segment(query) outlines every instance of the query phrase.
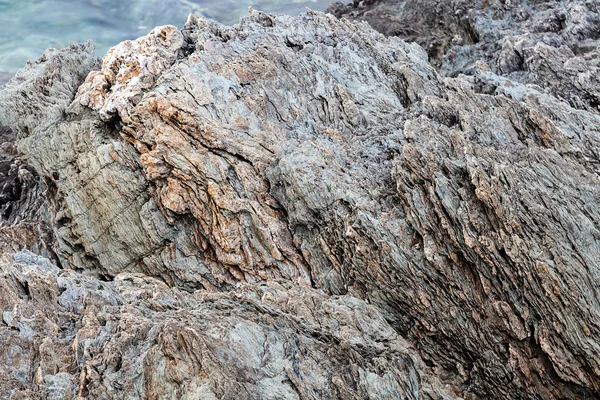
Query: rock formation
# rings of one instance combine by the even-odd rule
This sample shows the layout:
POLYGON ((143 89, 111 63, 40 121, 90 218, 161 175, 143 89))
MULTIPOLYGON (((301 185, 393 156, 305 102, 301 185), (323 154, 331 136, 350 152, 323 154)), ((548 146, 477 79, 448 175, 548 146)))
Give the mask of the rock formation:
POLYGON ((199 399, 401 398, 414 399, 426 397, 439 399, 452 397, 438 378, 424 372, 427 368, 412 346, 399 336, 374 307, 353 296, 328 296, 322 291, 287 283, 268 282, 258 285, 240 284, 233 293, 198 291, 191 293, 169 287, 161 280, 138 274, 122 273, 109 283, 69 270, 59 270, 47 260, 26 252, 0 261, 0 300, 13 307, 4 311, 2 317, 4 328, 0 332, 1 341, 11 345, 1 347, 0 384, 7 398, 94 399, 135 398, 146 399, 199 399))
POLYGON ((14 252, 26 248, 33 250, 48 257, 52 257, 51 242, 51 234, 46 222, 47 212, 43 194, 44 186, 42 181, 34 169, 24 163, 19 159, 15 143, 15 134, 8 126, 0 126, 0 252, 14 252))
POLYGON ((334 3, 327 9, 334 15, 354 20, 364 20, 383 34, 397 36, 421 44, 428 52, 432 62, 444 75, 455 76, 461 73, 467 73, 479 59, 485 61, 494 72, 521 83, 539 85, 556 97, 569 103, 572 107, 597 112, 600 104, 600 76, 598 47, 600 43, 600 5, 597 1, 561 0, 450 0, 446 1, 428 0, 354 0, 351 4, 334 3))
MULTIPOLYGON (((304 399, 597 398, 600 391, 600 118, 589 97, 579 103, 555 96, 558 87, 528 84, 481 61, 470 63, 467 75, 443 78, 430 63, 422 47, 374 31, 369 26, 310 11, 294 18, 253 11, 231 28, 191 15, 181 32, 172 26, 158 27, 144 37, 116 45, 98 66, 90 43, 59 51, 49 50, 37 63, 29 65, 0 91, 0 124, 14 132, 21 157, 43 180, 54 252, 63 271, 27 252, 2 261, 4 372, 0 386, 9 398, 295 398, 304 399)), ((593 78, 572 91, 580 96, 598 89, 593 78)))

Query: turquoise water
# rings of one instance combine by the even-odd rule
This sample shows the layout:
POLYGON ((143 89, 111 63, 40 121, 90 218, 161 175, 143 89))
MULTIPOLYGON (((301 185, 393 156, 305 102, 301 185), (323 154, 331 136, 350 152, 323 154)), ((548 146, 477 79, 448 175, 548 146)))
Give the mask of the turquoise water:
POLYGON ((229 25, 236 23, 242 15, 246 15, 249 6, 259 10, 284 14, 297 14, 308 8, 323 11, 332 0, 256 0, 252 1, 236 0, 0 0, 0 79, 3 74, 12 73, 23 66, 28 59, 37 59, 47 47, 61 48, 68 46, 71 42, 92 39, 96 43, 98 55, 102 55, 110 47, 126 39, 136 38, 149 32, 154 26, 169 24, 181 27, 189 13, 193 12, 229 25))

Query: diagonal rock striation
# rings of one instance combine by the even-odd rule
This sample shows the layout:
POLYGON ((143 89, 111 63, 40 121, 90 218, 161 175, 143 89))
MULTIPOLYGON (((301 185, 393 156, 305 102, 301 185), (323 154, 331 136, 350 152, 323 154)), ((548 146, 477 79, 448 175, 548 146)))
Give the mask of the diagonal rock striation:
POLYGON ((450 398, 452 394, 434 375, 424 373, 425 365, 413 348, 396 333, 375 308, 352 296, 328 296, 322 291, 274 281, 257 285, 243 284, 233 292, 210 293, 197 291, 193 294, 169 287, 159 280, 139 274, 119 274, 109 283, 69 270, 60 270, 45 259, 28 252, 23 252, 1 260, 0 301, 14 307, 3 312, 0 340, 11 345, 3 347, 0 380, 3 396, 8 398, 47 399, 85 398, 104 399, 127 398, 153 399, 176 398, 230 399, 323 398, 450 398))

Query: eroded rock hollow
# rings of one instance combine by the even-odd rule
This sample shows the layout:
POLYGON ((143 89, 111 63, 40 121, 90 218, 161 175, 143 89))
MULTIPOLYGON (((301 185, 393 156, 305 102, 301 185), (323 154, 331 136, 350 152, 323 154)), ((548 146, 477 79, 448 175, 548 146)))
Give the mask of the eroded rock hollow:
MULTIPOLYGON (((575 97, 557 96, 558 87, 529 81, 525 73, 513 76, 486 58, 475 59, 462 74, 441 75, 418 44, 383 35, 366 25, 311 11, 298 16, 276 16, 254 11, 230 28, 192 15, 181 31, 172 26, 158 27, 144 37, 117 45, 97 64, 91 43, 46 52, 38 62, 30 64, 0 90, 0 122, 14 138, 20 162, 30 174, 21 180, 40 191, 41 212, 30 217, 34 225, 47 227, 48 254, 60 268, 28 251, 4 257, 0 279, 3 312, 0 392, 8 398, 357 399, 597 398, 600 394, 600 118, 595 100, 598 81, 591 63, 556 79, 584 79, 568 88, 575 97)), ((14 196, 13 204, 31 204, 14 196)))

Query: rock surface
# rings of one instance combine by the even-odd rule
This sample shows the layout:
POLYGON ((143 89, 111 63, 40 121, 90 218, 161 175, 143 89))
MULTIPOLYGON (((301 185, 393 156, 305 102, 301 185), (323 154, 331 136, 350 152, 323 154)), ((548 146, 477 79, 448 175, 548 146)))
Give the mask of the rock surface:
POLYGON ((48 215, 43 193, 46 188, 39 176, 33 168, 22 162, 19 158, 15 143, 15 135, 9 127, 0 126, 0 252, 15 252, 24 249, 29 249, 48 256, 53 256, 51 248, 51 236, 46 219, 48 215))
MULTIPOLYGON (((68 59, 79 50, 79 46, 72 46, 70 52, 51 50, 44 54, 36 64, 29 62, 25 68, 14 76, 6 86, 2 87, 2 96, 0 100, 0 170, 0 252, 13 252, 29 249, 57 261, 52 248, 53 241, 49 209, 53 204, 46 202, 46 192, 54 190, 53 178, 43 173, 43 166, 40 173, 23 161, 18 153, 16 140, 19 135, 26 135, 41 123, 50 125, 62 118, 64 108, 72 97, 72 93, 83 80, 89 69, 78 72, 75 68, 77 61, 68 59), (53 103, 62 101, 62 107, 52 107, 53 103), (64 78, 71 76, 75 79, 70 82, 64 78), (53 62, 47 63, 48 57, 52 58, 53 62)), ((83 47, 91 68, 94 58, 90 52, 94 44, 89 43, 83 47)))
POLYGON ((323 291, 273 281, 259 285, 239 285, 234 292, 214 293, 196 291, 192 294, 168 286, 159 280, 138 274, 119 274, 109 283, 68 270, 61 271, 46 259, 25 252, 0 260, 0 300, 4 307, 0 329, 1 352, 0 383, 3 398, 50 399, 88 398, 95 399, 135 398, 144 399, 290 399, 313 398, 371 398, 440 399, 452 397, 437 378, 424 373, 426 367, 413 348, 396 333, 375 308, 352 296, 328 296, 323 291))
POLYGON ((441 78, 418 45, 382 35, 366 26, 312 11, 294 18, 253 12, 232 29, 191 15, 182 32, 170 26, 156 28, 147 36, 115 46, 97 66, 89 44, 48 52, 0 91, 0 123, 14 130, 22 157, 45 180, 50 224, 62 272, 31 256, 4 261, 7 313, 16 306, 60 318, 70 309, 73 328, 50 316, 22 328, 5 321, 5 347, 23 349, 23 358, 2 358, 26 371, 6 381, 22 380, 18 390, 5 383, 1 388, 15 399, 52 392, 102 398, 343 398, 596 398, 600 394, 600 118, 588 101, 576 105, 553 96, 551 89, 522 84, 482 62, 473 62, 467 77, 441 78), (47 348, 56 349, 38 375, 39 360, 47 348), (36 285, 46 297, 28 295, 36 285), (52 341, 42 350, 44 336, 52 341))
POLYGON ((600 22, 600 4, 594 0, 545 0, 450 0, 446 1, 430 0, 354 0, 351 4, 333 3, 327 10, 339 17, 369 22, 372 27, 388 36, 398 36, 411 41, 415 41, 427 49, 433 64, 445 75, 453 76, 468 72, 478 60, 486 61, 494 72, 525 84, 536 84, 575 108, 598 112, 600 103, 600 72, 599 68, 600 22))

